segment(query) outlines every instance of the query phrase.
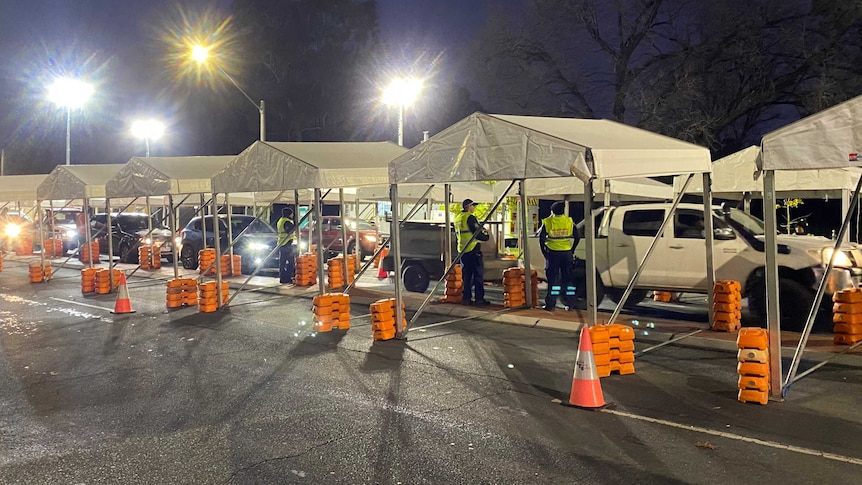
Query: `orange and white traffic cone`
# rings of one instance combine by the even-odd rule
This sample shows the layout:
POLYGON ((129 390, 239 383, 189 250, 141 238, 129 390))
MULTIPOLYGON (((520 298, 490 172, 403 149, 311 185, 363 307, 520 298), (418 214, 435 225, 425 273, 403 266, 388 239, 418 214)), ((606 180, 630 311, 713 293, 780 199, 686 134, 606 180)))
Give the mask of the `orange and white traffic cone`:
POLYGON ((599 408, 605 405, 602 391, 595 363, 589 329, 585 325, 581 331, 579 347, 577 354, 569 402, 570 405, 586 408, 599 408))
POLYGON ((388 249, 384 248, 381 252, 379 256, 378 268, 377 279, 384 279, 388 277, 388 271, 384 270, 384 259, 388 254, 388 249))
POLYGON ((134 313, 131 306, 125 273, 120 272, 120 280, 118 290, 118 295, 115 303, 114 314, 127 314, 134 313))

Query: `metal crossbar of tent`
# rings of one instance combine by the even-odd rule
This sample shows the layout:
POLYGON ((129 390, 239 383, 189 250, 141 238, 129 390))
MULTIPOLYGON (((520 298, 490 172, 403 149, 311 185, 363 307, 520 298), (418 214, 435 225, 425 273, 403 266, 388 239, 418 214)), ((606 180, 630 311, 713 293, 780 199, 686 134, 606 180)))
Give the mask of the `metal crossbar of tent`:
MULTIPOLYGON (((88 219, 91 203, 95 199, 106 199, 107 224, 105 230, 107 235, 109 254, 109 264, 111 264, 112 252, 112 231, 108 230, 111 226, 110 207, 105 195, 105 183, 120 170, 122 164, 91 164, 89 165, 60 165, 54 168, 45 180, 38 186, 37 193, 39 202, 46 200, 81 200, 83 213, 85 218, 85 239, 87 249, 90 253, 93 236, 88 219)), ((80 246, 60 265, 60 269, 81 250, 80 246)), ((88 266, 93 268, 93 255, 89 253, 88 266)), ((111 270, 110 275, 111 288, 114 288, 114 276, 111 270)), ((42 251, 42 260, 44 266, 44 251, 42 251)), ((42 239, 45 233, 40 230, 42 239)))
MULTIPOLYGON (((106 197, 136 198, 147 197, 148 231, 152 233, 152 212, 148 198, 155 196, 166 198, 169 211, 168 215, 171 232, 172 262, 174 278, 179 278, 179 259, 180 255, 177 243, 178 227, 178 210, 191 196, 198 195, 198 206, 194 214, 204 216, 209 205, 215 218, 218 213, 218 198, 206 199, 211 193, 211 178, 233 160, 234 156, 192 156, 190 157, 133 157, 106 183, 106 197), (176 203, 175 198, 182 198, 176 203)), ((221 297, 221 275, 219 272, 217 290, 219 300, 221 297)), ((228 210, 228 227, 230 232, 231 211, 228 210)), ((230 201, 225 199, 225 204, 229 206, 230 201)), ((202 238, 206 245, 206 236, 202 238)))
MULTIPOLYGON (((526 219, 526 180, 575 177, 582 180, 585 208, 593 207, 594 194, 593 183, 595 179, 608 180, 701 173, 706 187, 710 185, 710 157, 708 149, 611 121, 499 115, 475 113, 444 130, 391 163, 389 175, 394 201, 397 196, 399 183, 439 183, 446 184, 470 181, 516 181, 519 185, 521 221, 526 219)), ((588 324, 595 325, 597 318, 594 219, 586 217, 587 304, 588 324)), ((711 219, 706 217, 707 271, 709 285, 714 284, 711 219)), ((396 275, 401 271, 400 244, 396 208, 393 204, 393 240, 396 275)), ((406 338, 406 328, 402 328, 400 281, 396 280, 396 321, 398 337, 406 338)), ((527 305, 532 306, 531 277, 525 279, 527 305)), ((524 251, 525 274, 530 275, 529 252, 524 251)), ((526 224, 522 224, 520 238, 527 241, 526 224)), ((711 197, 707 196, 704 201, 706 212, 711 208, 711 197)))
MULTIPOLYGON (((213 194, 249 193, 254 194, 294 191, 294 203, 298 210, 299 198, 298 193, 302 190, 313 190, 313 211, 319 221, 314 226, 318 246, 317 255, 318 290, 321 295, 325 292, 324 265, 325 249, 322 245, 322 213, 323 191, 337 189, 341 213, 345 214, 345 189, 369 186, 387 185, 387 163, 403 153, 405 149, 389 142, 267 142, 257 141, 240 154, 226 168, 213 177, 213 194)), ((347 223, 342 223, 342 246, 345 254, 347 250, 347 223)), ((297 240, 300 234, 300 224, 296 223, 295 228, 297 240)), ((227 302, 225 306, 240 292, 236 291, 227 302)), ((221 258, 216 258, 217 269, 221 258)), ((346 263, 343 271, 348 270, 346 263)), ((248 283, 250 276, 242 286, 248 283)))
MULTIPOLYGON (((761 164, 764 206, 768 207, 775 206, 778 174, 784 171, 849 169, 854 170, 861 166, 859 155, 862 144, 862 96, 859 96, 766 134, 761 141, 761 164)), ((764 210, 765 234, 767 319, 770 347, 770 392, 772 397, 782 397, 788 394, 794 382, 808 373, 796 374, 814 323, 815 317, 825 291, 826 283, 847 233, 854 208, 858 208, 862 186, 862 175, 855 185, 849 209, 844 215, 837 239, 834 244, 832 255, 822 275, 802 333, 786 376, 782 372, 781 354, 779 283, 777 259, 777 223, 775 210, 764 210)))

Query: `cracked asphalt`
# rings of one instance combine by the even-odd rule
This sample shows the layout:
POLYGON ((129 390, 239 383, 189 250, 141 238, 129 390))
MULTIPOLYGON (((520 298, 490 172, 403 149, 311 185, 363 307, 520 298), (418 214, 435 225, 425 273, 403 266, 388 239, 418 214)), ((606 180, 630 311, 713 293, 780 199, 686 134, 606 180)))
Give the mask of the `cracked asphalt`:
POLYGON ((132 278, 129 285, 134 315, 111 315, 114 295, 83 297, 76 273, 64 270, 48 285, 29 285, 25 268, 7 264, 0 275, 0 483, 336 483, 353 484, 376 483, 737 483, 764 480, 787 483, 860 483, 862 419, 857 411, 862 392, 860 370, 829 365, 796 384, 788 400, 763 406, 737 403, 734 354, 670 346, 637 359, 635 375, 602 379, 608 409, 590 412, 561 405, 568 397, 578 336, 574 334, 473 320, 421 329, 422 325, 441 322, 443 317, 425 314, 407 341, 372 342, 367 306, 353 305, 350 331, 315 334, 311 325, 311 300, 250 293, 240 294, 228 313, 198 314, 192 309, 165 311, 163 282, 132 278))

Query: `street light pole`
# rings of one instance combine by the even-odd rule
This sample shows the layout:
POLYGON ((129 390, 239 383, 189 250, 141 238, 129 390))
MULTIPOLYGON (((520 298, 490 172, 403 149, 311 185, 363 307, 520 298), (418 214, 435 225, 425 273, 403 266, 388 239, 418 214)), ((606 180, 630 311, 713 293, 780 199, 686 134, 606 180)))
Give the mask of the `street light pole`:
POLYGON ((71 130, 71 106, 66 105, 66 110, 66 122, 66 152, 65 165, 69 166, 71 159, 71 138, 70 134, 71 130))
POLYGON ((146 157, 150 157, 150 141, 159 139, 164 133, 165 127, 163 123, 154 119, 148 120, 139 120, 132 123, 131 130, 132 134, 136 137, 144 140, 146 149, 146 157))
POLYGON ((66 109, 66 154, 65 165, 71 165, 71 121, 72 109, 81 107, 93 93, 93 86, 76 79, 65 78, 61 78, 54 81, 48 88, 48 96, 51 101, 66 109))
POLYGON ((384 91, 382 98, 384 103, 391 106, 396 104, 398 108, 398 142, 399 146, 404 146, 404 112, 406 107, 412 105, 419 93, 422 87, 422 81, 415 79, 394 79, 384 91))
POLYGON ((403 147, 404 145, 403 139, 404 131, 404 102, 399 103, 398 126, 398 145, 403 147))

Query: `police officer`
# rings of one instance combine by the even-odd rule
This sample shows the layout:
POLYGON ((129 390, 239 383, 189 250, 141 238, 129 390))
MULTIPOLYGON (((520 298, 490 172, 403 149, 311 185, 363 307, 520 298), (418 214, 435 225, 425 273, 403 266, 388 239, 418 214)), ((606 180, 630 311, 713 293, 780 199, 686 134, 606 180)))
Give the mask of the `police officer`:
POLYGON ((295 248, 294 244, 295 240, 295 224, 293 220, 293 210, 286 206, 282 211, 282 215, 277 222, 277 226, 278 238, 277 243, 279 250, 279 275, 280 283, 285 284, 293 283, 295 272, 295 248))
POLYGON ((578 245, 579 235, 575 230, 573 220, 564 214, 565 204, 558 201, 551 206, 552 215, 543 219, 539 234, 540 243, 546 262, 545 267, 548 290, 543 308, 548 311, 554 311, 563 286, 565 286, 565 294, 563 299, 568 308, 573 308, 575 304, 575 288, 572 281, 573 259, 574 248, 578 245))
POLYGON ((461 258, 463 285, 463 291, 462 302, 468 305, 474 304, 482 306, 491 304, 484 299, 484 271, 480 241, 488 241, 490 236, 481 228, 477 219, 473 214, 477 203, 470 199, 465 199, 462 203, 462 212, 456 215, 454 222, 457 239, 458 249, 462 254, 461 258), (475 290, 475 301, 471 301, 471 294, 475 290), (476 237, 468 244, 474 233, 476 237))

